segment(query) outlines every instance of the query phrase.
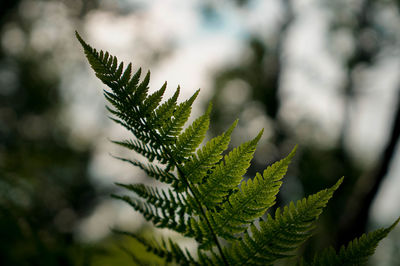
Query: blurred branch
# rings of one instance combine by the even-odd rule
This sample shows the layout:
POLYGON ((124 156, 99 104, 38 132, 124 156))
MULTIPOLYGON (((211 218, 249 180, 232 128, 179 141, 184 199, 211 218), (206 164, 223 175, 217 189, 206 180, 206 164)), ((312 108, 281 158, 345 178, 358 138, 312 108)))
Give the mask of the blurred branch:
POLYGON ((347 207, 342 218, 339 230, 338 246, 365 232, 372 203, 384 179, 388 174, 391 161, 394 156, 396 146, 400 136, 400 86, 399 86, 397 107, 396 108, 392 130, 388 141, 383 153, 382 159, 377 167, 370 174, 360 178, 359 179, 355 186, 353 196, 349 198, 347 207))
MULTIPOLYGON (((386 146, 384 150, 382 158, 375 169, 358 178, 347 201, 346 207, 340 220, 339 229, 336 244, 337 247, 360 235, 366 231, 369 213, 372 203, 381 185, 389 170, 389 166, 393 156, 400 133, 400 93, 395 114, 393 128, 386 146)), ((340 146, 344 147, 344 140, 347 133, 350 122, 349 116, 350 108, 350 104, 354 97, 354 81, 352 75, 353 70, 361 63, 368 64, 372 64, 374 58, 380 48, 379 43, 371 48, 365 43, 366 41, 363 37, 365 31, 373 28, 371 17, 373 10, 374 0, 366 0, 361 3, 360 11, 357 17, 357 22, 353 29, 353 33, 356 39, 356 44, 354 53, 347 59, 347 82, 344 89, 346 102, 344 116, 344 122, 340 138, 340 146)))

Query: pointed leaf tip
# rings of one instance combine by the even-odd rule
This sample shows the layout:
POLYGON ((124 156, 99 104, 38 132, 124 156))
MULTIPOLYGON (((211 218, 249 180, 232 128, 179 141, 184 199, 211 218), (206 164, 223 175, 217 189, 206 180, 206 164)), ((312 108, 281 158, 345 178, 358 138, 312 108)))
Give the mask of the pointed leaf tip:
POLYGON ((397 225, 400 221, 400 217, 398 217, 396 221, 389 227, 387 228, 389 231, 390 232, 393 228, 397 226, 397 225))
POLYGON ((225 133, 226 134, 230 135, 236 127, 238 123, 238 119, 236 119, 225 133))
POLYGON ((262 128, 258 134, 256 138, 258 138, 258 140, 262 137, 264 130, 264 128, 262 128))
POLYGON ((77 30, 75 30, 75 35, 78 40, 81 39, 82 39, 77 30))
POLYGON ((257 144, 261 138, 263 134, 264 130, 265 129, 261 129, 259 133, 257 135, 252 141, 252 142, 257 144))
POLYGON ((344 179, 344 177, 342 177, 336 182, 337 183, 333 185, 330 189, 331 190, 336 191, 342 183, 344 179))
POLYGON ((291 160, 293 158, 297 151, 298 147, 297 143, 289 154, 288 153, 287 159, 291 160))
POLYGON ((195 98, 196 99, 200 92, 200 89, 198 89, 192 96, 189 100, 190 102, 194 102, 195 98))
POLYGON ((206 110, 205 114, 209 116, 212 110, 212 103, 210 102, 206 110))
POLYGON ((83 47, 87 47, 88 45, 79 34, 78 31, 75 31, 75 35, 78 41, 80 42, 83 47))

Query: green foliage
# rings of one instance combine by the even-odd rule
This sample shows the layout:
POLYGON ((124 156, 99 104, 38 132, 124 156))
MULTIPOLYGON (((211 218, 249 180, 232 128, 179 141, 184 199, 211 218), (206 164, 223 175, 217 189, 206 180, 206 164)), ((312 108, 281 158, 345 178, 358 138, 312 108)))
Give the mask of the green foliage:
MULTIPOLYGON (((111 105, 108 109, 113 115, 112 119, 126 128, 134 135, 132 139, 113 142, 138 153, 146 158, 147 162, 123 158, 119 158, 141 168, 148 176, 170 185, 169 189, 160 189, 138 184, 116 184, 128 192, 132 192, 136 196, 124 195, 113 195, 113 197, 125 201, 157 227, 170 229, 192 238, 199 242, 197 256, 192 255, 188 250, 183 250, 171 239, 158 241, 146 239, 133 233, 116 231, 134 238, 145 246, 148 251, 170 262, 186 265, 269 265, 279 259, 292 257, 295 250, 311 236, 316 221, 331 198, 342 182, 343 177, 333 186, 276 211, 273 218, 269 213, 265 219, 261 218, 274 204, 288 166, 296 151, 296 146, 287 157, 267 168, 262 174, 257 173, 254 179, 242 180, 251 161, 258 142, 262 135, 262 131, 253 139, 224 154, 230 141, 230 137, 237 121, 224 133, 208 141, 203 147, 199 147, 204 138, 210 122, 211 104, 206 112, 185 129, 183 128, 190 115, 192 105, 199 92, 198 90, 190 99, 178 104, 179 87, 171 98, 162 103, 162 97, 166 89, 166 83, 157 91, 148 96, 150 72, 140 82, 141 68, 132 75, 131 63, 124 70, 123 63, 119 64, 115 56, 94 49, 86 43, 76 34, 97 77, 112 90, 103 93, 111 105)), ((362 265, 372 253, 378 243, 395 225, 398 221, 390 227, 375 231, 352 242, 337 253, 332 249, 317 255, 313 261, 307 262, 300 258, 299 263, 306 265, 362 265)))
POLYGON ((302 262, 303 265, 316 266, 354 265, 363 265, 367 263, 368 257, 373 254, 380 240, 386 237, 389 232, 399 223, 400 219, 399 217, 391 226, 387 228, 379 229, 368 234, 363 234, 361 237, 350 242, 346 247, 342 246, 338 254, 331 248, 329 248, 316 255, 313 261, 306 263, 302 262))

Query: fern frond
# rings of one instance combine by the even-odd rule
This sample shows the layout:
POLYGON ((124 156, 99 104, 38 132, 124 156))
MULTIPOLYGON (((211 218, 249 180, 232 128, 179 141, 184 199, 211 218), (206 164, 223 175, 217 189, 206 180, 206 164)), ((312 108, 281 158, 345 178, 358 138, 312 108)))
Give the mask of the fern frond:
POLYGON ((122 77, 123 66, 123 63, 119 64, 118 70, 117 68, 118 64, 116 56, 112 56, 107 52, 105 53, 102 51, 99 52, 83 41, 83 39, 76 33, 77 38, 83 47, 84 51, 93 70, 95 71, 96 75, 101 81, 114 90, 118 90, 119 86, 126 86, 126 82, 128 73, 130 73, 131 66, 129 64, 122 77))
POLYGON ((282 183, 281 180, 287 172, 288 166, 296 151, 296 146, 289 155, 280 161, 275 163, 267 168, 264 172, 262 176, 258 173, 254 179, 242 182, 240 191, 232 195, 222 206, 220 212, 215 213, 214 218, 217 227, 216 230, 220 236, 232 235, 232 233, 238 233, 243 231, 247 228, 248 224, 253 222, 257 218, 261 217, 269 208, 275 204, 276 196, 282 183))
MULTIPOLYGON (((151 163, 154 159, 157 159, 160 163, 164 164, 168 161, 168 157, 167 157, 158 149, 156 149, 147 144, 144 144, 143 142, 136 140, 126 140, 124 141, 112 141, 112 143, 116 144, 128 149, 133 150, 138 153, 142 155, 148 159, 151 163)), ((122 160, 125 161, 127 160, 122 160)))
POLYGON ((110 112, 122 120, 115 119, 113 120, 122 125, 132 132, 140 141, 144 142, 144 145, 149 144, 155 148, 159 146, 158 137, 151 124, 143 119, 152 117, 153 112, 152 108, 155 108, 161 100, 166 87, 166 84, 158 91, 147 98, 149 79, 150 81, 150 72, 148 72, 142 82, 139 82, 141 70, 139 69, 131 78, 131 64, 123 71, 123 62, 118 65, 117 58, 101 51, 99 52, 83 41, 77 32, 76 34, 77 38, 83 47, 88 60, 93 69, 100 80, 111 88, 113 92, 104 91, 105 98, 118 110, 108 108, 110 112), (153 146, 156 142, 158 145, 153 146))
POLYGON ((166 89, 167 83, 166 81, 161 88, 152 94, 144 100, 143 106, 140 111, 143 116, 147 118, 148 118, 155 114, 152 113, 157 106, 158 106, 162 99, 162 97, 166 89))
POLYGON ((387 228, 382 228, 374 231, 367 234, 363 234, 360 238, 357 238, 350 242, 346 247, 342 246, 339 252, 337 254, 333 248, 329 248, 319 253, 315 256, 313 261, 309 263, 304 263, 304 265, 315 266, 327 266, 344 265, 348 266, 353 265, 366 265, 368 259, 374 252, 378 244, 382 239, 386 237, 389 232, 399 223, 400 219, 399 217, 392 225, 387 228))
POLYGON ((197 151, 197 155, 192 155, 191 159, 185 163, 183 170, 188 180, 193 183, 198 183, 202 182, 207 173, 216 163, 220 161, 222 157, 221 153, 226 150, 230 141, 230 137, 234 128, 236 127, 238 121, 236 120, 227 131, 223 134, 208 141, 205 146, 197 151))
POLYGON ((209 127, 209 123, 210 121, 209 116, 211 112, 211 104, 210 104, 205 114, 194 121, 183 133, 178 136, 177 140, 172 152, 177 160, 182 161, 186 161, 187 158, 192 155, 192 154, 202 142, 209 127))
POLYGON ((167 228, 175 231, 179 233, 184 233, 187 231, 187 227, 185 219, 181 215, 178 220, 175 219, 176 215, 171 215, 170 211, 163 208, 157 207, 145 201, 142 201, 136 198, 133 198, 126 195, 120 195, 112 194, 111 196, 116 199, 121 200, 127 203, 135 210, 141 213, 146 220, 152 222, 156 227, 161 228, 167 228))
POLYGON ((198 258, 199 265, 225 265, 222 263, 214 263, 210 257, 199 249, 197 254, 198 258))
POLYGON ((116 183, 116 185, 126 189, 133 192, 142 198, 146 200, 146 202, 154 206, 154 207, 162 209, 168 213, 169 213, 172 218, 176 215, 179 217, 183 217, 185 215, 192 215, 192 210, 185 200, 182 195, 175 192, 169 189, 165 190, 160 190, 157 188, 150 187, 143 184, 128 184, 116 183))
POLYGON ((149 177, 152 177, 161 182, 165 183, 170 184, 174 187, 180 187, 181 182, 173 173, 167 172, 162 169, 156 165, 154 165, 150 163, 145 164, 136 160, 132 160, 121 157, 115 156, 113 156, 113 157, 122 161, 127 162, 142 169, 149 177))
POLYGON ((165 124, 172 115, 176 107, 177 101, 180 92, 180 88, 179 85, 173 96, 162 104, 154 111, 154 115, 150 118, 149 117, 148 123, 154 125, 154 127, 158 129, 164 126, 165 124))
MULTIPOLYGON (((150 71, 148 71, 145 77, 141 83, 137 86, 135 91, 134 92, 133 97, 130 97, 130 104, 132 104, 132 106, 141 106, 140 104, 146 99, 147 95, 147 93, 149 89, 148 85, 150 80, 150 71)), ((143 108, 140 108, 141 114, 143 115, 147 114, 142 110, 141 109, 143 108)))
MULTIPOLYGON (((262 131, 252 140, 244 143, 223 156, 229 144, 232 132, 237 125, 237 121, 224 133, 208 141, 203 147, 199 148, 209 127, 210 120, 211 104, 204 114, 183 130, 191 112, 192 105, 200 91, 196 91, 188 100, 178 103, 179 85, 172 97, 163 102, 163 98, 167 85, 166 81, 160 89, 149 95, 150 72, 141 80, 142 69, 132 72, 132 64, 125 65, 107 52, 98 51, 89 45, 76 33, 77 37, 83 48, 87 58, 97 77, 112 90, 104 90, 104 96, 109 103, 108 110, 112 115, 111 119, 124 127, 134 135, 131 139, 112 142, 144 156, 149 161, 144 163, 137 160, 115 157, 140 168, 150 177, 169 185, 168 189, 159 189, 141 184, 116 184, 136 195, 111 195, 129 204, 157 227, 174 230, 187 237, 194 238, 198 243, 198 257, 194 259, 188 251, 184 251, 173 241, 150 241, 131 233, 119 231, 117 232, 133 237, 146 246, 147 250, 169 262, 185 265, 270 265, 277 259, 290 257, 292 252, 311 235, 316 221, 329 200, 342 182, 342 178, 332 187, 276 210, 274 218, 269 214, 257 224, 255 220, 263 215, 273 205, 290 161, 294 155, 296 148, 285 158, 269 167, 262 174, 258 173, 253 179, 241 182, 255 151, 256 146, 262 135, 262 131)), ((309 265, 351 265, 364 263, 373 252, 378 242, 387 235, 399 221, 398 219, 390 228, 378 230, 355 240, 337 253, 332 248, 320 253, 309 265)))
POLYGON ((117 185, 133 192, 147 201, 144 203, 140 202, 127 196, 112 195, 115 198, 120 199, 128 203, 138 211, 142 213, 148 221, 152 221, 157 227, 164 228, 168 228, 180 233, 184 233, 185 235, 194 236, 188 232, 192 232, 189 226, 188 218, 192 213, 192 209, 189 204, 186 203, 184 197, 181 195, 168 189, 166 194, 165 190, 160 190, 156 188, 149 187, 142 184, 123 184, 117 183, 117 185), (150 204, 153 208, 149 208, 150 204), (163 215, 159 215, 160 212, 163 215))
POLYGON ((140 67, 131 78, 127 84, 126 87, 126 95, 132 95, 136 89, 139 82, 142 70, 140 67))
MULTIPOLYGON (((193 237, 199 244, 199 249, 210 249, 214 246, 216 245, 214 238, 213 232, 211 232, 210 228, 206 223, 204 218, 200 216, 198 219, 194 218, 195 217, 190 217, 188 224, 187 230, 184 235, 188 237, 193 237)), ((211 219, 211 217, 207 215, 207 220, 211 219)))
POLYGON ((128 83, 131 77, 132 65, 133 64, 129 63, 123 74, 120 79, 122 81, 120 81, 122 86, 126 86, 128 83))
POLYGON ((169 238, 167 243, 163 238, 160 243, 154 239, 150 241, 136 234, 130 232, 114 229, 113 231, 118 234, 128 236, 133 238, 146 247, 146 251, 150 252, 156 255, 161 258, 163 258, 168 262, 173 262, 184 265, 197 265, 187 249, 184 251, 173 241, 169 238))
POLYGON ((184 102, 183 102, 177 106, 173 114, 173 118, 169 119, 165 125, 160 129, 161 135, 161 140, 166 144, 170 145, 175 142, 184 125, 187 121, 190 115, 191 111, 191 106, 199 94, 199 90, 194 93, 191 98, 184 102))
POLYGON ((263 265, 268 264, 278 259, 290 257, 289 252, 294 250, 309 237, 311 236, 311 230, 314 228, 316 220, 319 216, 334 192, 342 182, 342 177, 335 185, 328 189, 323 190, 310 196, 306 199, 299 200, 296 205, 292 202, 282 210, 278 208, 275 214, 275 219, 268 214, 267 219, 260 221, 260 230, 254 225, 251 226, 251 236, 248 231, 244 234, 245 238, 241 241, 235 242, 232 247, 225 250, 232 265, 239 263, 246 264, 263 265))
POLYGON ((224 197, 228 195, 229 191, 237 188, 245 173, 250 164, 252 158, 257 144, 263 132, 262 130, 253 140, 247 142, 232 150, 229 154, 224 157, 224 161, 222 161, 218 164, 202 186, 199 186, 200 197, 202 198, 202 202, 209 208, 213 208, 217 204, 222 202, 224 197))

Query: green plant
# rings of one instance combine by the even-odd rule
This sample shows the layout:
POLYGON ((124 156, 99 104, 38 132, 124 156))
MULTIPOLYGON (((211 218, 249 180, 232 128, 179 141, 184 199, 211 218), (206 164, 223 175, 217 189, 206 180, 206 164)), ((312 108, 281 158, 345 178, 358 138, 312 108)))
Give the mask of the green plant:
MULTIPOLYGON (((166 89, 166 83, 157 91, 148 96, 148 88, 150 73, 140 82, 141 68, 133 74, 131 63, 124 70, 123 63, 118 64, 116 57, 102 51, 98 52, 86 43, 77 33, 77 38, 82 45, 87 58, 97 77, 112 90, 104 91, 104 95, 114 108, 106 107, 114 117, 110 118, 134 134, 134 139, 113 142, 144 156, 149 162, 119 158, 140 168, 149 176, 171 186, 167 189, 160 189, 140 184, 116 184, 121 187, 136 194, 136 197, 115 195, 113 197, 126 202, 142 214, 157 227, 171 229, 187 237, 194 238, 199 244, 196 258, 188 250, 183 250, 172 240, 150 241, 130 232, 116 231, 133 237, 146 246, 147 250, 170 262, 187 265, 268 265, 279 259, 292 257, 291 253, 310 237, 316 221, 330 198, 342 182, 343 178, 330 188, 326 189, 276 211, 273 218, 269 213, 265 219, 261 218, 275 203, 275 199, 291 159, 295 155, 296 148, 285 158, 268 167, 262 174, 257 173, 253 179, 242 181, 242 177, 249 166, 258 142, 262 135, 262 131, 253 139, 244 143, 223 156, 222 154, 228 147, 231 134, 236 125, 237 121, 223 134, 212 139, 199 148, 209 127, 210 104, 206 112, 185 129, 183 128, 190 115, 192 105, 199 92, 198 90, 190 99, 178 104, 179 87, 171 98, 161 104, 162 96, 166 89)), ((336 253, 332 248, 318 254, 309 262, 299 258, 298 263, 302 265, 357 265, 365 263, 381 239, 387 235, 399 221, 399 218, 393 225, 385 229, 380 229, 353 241, 336 253)))

